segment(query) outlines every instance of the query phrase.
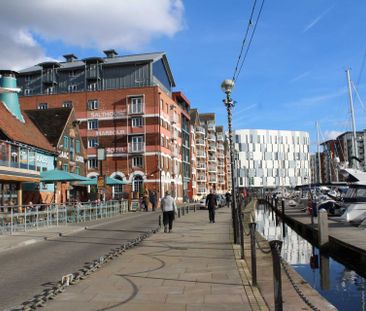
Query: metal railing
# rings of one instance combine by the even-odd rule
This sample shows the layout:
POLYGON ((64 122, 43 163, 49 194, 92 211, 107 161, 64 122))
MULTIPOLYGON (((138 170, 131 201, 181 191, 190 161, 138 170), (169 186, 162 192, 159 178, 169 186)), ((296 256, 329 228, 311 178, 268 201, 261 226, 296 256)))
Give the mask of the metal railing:
POLYGON ((89 221, 98 219, 111 217, 128 212, 128 201, 126 200, 120 201, 112 200, 107 202, 95 203, 91 202, 81 203, 54 204, 48 205, 21 206, 5 207, 0 207, 1 209, 6 211, 0 213, 0 234, 12 234, 15 232, 23 232, 31 230, 36 230, 45 227, 64 225, 89 221))

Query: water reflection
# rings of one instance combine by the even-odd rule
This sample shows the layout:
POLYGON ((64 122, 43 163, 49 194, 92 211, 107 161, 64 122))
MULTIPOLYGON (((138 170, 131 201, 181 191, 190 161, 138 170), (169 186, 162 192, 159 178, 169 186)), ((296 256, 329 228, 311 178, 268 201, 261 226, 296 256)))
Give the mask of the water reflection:
POLYGON ((332 258, 320 253, 318 249, 314 247, 306 240, 299 235, 291 228, 285 224, 271 211, 260 205, 255 213, 257 225, 257 231, 261 233, 267 240, 279 240, 283 241, 281 255, 307 282, 329 301, 340 310, 366 310, 365 305, 365 279, 332 258))

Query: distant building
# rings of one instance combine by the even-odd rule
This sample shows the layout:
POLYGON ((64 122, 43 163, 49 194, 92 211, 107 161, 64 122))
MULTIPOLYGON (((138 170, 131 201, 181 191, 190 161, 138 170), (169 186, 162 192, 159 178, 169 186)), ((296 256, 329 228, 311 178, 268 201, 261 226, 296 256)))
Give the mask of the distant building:
POLYGON ((240 164, 244 170, 244 177, 239 177, 238 187, 262 187, 266 188, 283 187, 293 187, 307 183, 310 176, 310 160, 309 147, 310 141, 308 132, 294 131, 247 129, 243 129, 234 131, 235 137, 235 148, 238 152, 240 164))

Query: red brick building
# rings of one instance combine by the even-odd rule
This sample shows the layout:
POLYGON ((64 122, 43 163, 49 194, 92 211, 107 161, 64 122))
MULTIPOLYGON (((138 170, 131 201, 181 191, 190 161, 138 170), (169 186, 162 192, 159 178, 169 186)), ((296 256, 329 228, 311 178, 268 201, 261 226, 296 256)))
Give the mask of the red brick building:
POLYGON ((21 71, 18 80, 22 90, 20 101, 22 110, 67 107, 74 107, 76 118, 80 123, 80 132, 88 157, 87 176, 90 177, 99 175, 99 168, 95 149, 99 146, 106 148, 107 159, 102 163, 102 174, 130 182, 128 186, 115 186, 111 195, 116 199, 131 192, 140 193, 145 189, 157 191, 161 195, 167 190, 171 190, 178 200, 182 200, 188 183, 183 177, 183 162, 189 163, 189 141, 182 143, 182 129, 189 118, 189 103, 181 92, 173 96, 172 89, 175 84, 165 53, 152 53, 119 57, 114 50, 105 51, 106 57, 93 57, 79 61, 73 54, 65 55, 66 62, 46 62, 21 71))

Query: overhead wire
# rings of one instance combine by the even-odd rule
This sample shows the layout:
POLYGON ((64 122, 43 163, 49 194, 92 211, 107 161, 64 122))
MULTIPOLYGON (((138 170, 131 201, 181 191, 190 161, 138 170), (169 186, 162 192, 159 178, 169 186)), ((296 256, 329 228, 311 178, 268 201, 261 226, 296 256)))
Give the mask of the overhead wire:
POLYGON ((242 59, 240 67, 238 72, 236 76, 235 75, 233 80, 236 81, 238 78, 241 72, 245 61, 252 43, 257 27, 259 21, 262 13, 265 0, 262 0, 262 2, 256 19, 253 30, 250 37, 249 42, 246 49, 243 59, 242 59))
POLYGON ((250 29, 253 23, 252 24, 253 16, 254 14, 257 1, 258 0, 254 0, 253 6, 251 12, 248 23, 243 40, 241 46, 240 52, 238 58, 234 71, 233 78, 231 79, 235 80, 235 76, 238 69, 239 65, 242 55, 244 48, 245 43, 247 39, 250 29))

